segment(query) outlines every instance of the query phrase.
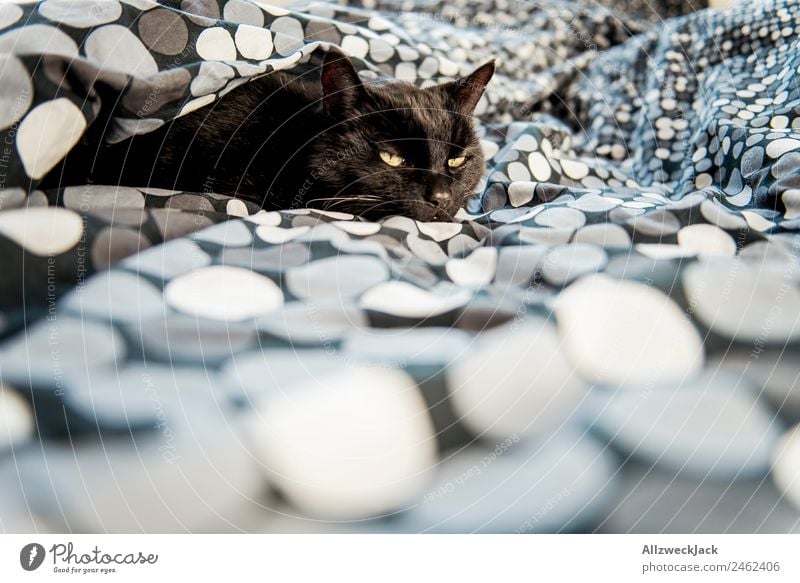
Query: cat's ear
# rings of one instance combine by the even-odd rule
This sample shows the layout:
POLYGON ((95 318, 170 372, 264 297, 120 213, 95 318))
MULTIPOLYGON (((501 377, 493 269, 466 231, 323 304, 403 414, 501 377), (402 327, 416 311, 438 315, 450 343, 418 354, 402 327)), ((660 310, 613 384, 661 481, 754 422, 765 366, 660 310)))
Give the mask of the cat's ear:
POLYGON ((323 93, 323 107, 327 113, 343 113, 352 112, 360 101, 366 97, 366 91, 350 59, 342 51, 335 47, 331 47, 323 58, 321 81, 323 93))
POLYGON ((492 60, 482 65, 470 74, 445 85, 450 92, 455 102, 455 110, 460 113, 467 115, 471 115, 484 92, 495 71, 495 62, 493 58, 492 60))

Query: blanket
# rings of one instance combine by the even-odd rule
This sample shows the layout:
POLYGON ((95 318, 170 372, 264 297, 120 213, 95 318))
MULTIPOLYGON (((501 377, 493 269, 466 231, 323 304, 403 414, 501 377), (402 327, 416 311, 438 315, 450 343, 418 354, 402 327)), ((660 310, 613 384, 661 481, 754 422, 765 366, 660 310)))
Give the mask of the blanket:
POLYGON ((0 382, 0 525, 5 531, 112 532, 214 531, 587 532, 797 531, 800 521, 800 384, 800 92, 798 88, 800 6, 789 0, 761 0, 722 11, 669 1, 370 0, 281 6, 247 0, 46 0, 22 4, 0 2, 0 382), (346 213, 310 208, 268 213, 252 203, 208 192, 180 192, 99 184, 43 189, 39 184, 104 112, 112 112, 104 138, 113 143, 158 128, 271 71, 311 72, 331 44, 350 54, 364 78, 398 77, 424 86, 463 74, 492 57, 499 67, 476 111, 487 170, 476 195, 453 223, 423 223, 399 215, 372 223, 346 213), (114 89, 116 102, 101 100, 96 84, 114 89))

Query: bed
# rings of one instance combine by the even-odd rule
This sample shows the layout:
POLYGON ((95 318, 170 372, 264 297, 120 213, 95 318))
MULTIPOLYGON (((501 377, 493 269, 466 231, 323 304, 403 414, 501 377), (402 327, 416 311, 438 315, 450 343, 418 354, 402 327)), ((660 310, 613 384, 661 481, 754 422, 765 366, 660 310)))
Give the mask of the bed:
POLYGON ((0 335, 0 528, 6 532, 797 532, 800 527, 800 232, 799 5, 788 1, 759 1, 722 10, 673 1, 538 2, 402 0, 276 5, 244 0, 48 0, 24 4, 0 3, 0 335), (421 223, 399 215, 375 222, 318 207, 268 212, 249 202, 208 192, 192 193, 98 184, 42 189, 41 179, 70 151, 105 108, 116 107, 105 139, 118 142, 203 107, 259 75, 277 70, 310 71, 330 44, 349 53, 364 77, 392 76, 423 84, 458 75, 495 56, 499 68, 476 112, 488 168, 475 197, 452 223, 421 223), (93 87, 99 81, 119 91, 117 104, 104 103, 93 87))

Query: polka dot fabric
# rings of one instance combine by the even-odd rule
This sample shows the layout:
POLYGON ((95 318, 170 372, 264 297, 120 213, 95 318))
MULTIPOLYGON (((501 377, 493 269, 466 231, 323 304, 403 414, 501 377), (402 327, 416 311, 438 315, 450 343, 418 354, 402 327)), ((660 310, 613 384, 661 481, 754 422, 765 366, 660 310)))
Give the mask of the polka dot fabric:
POLYGON ((796 2, 761 2, 718 12, 680 2, 466 2, 364 1, 357 4, 310 3, 294 10, 245 0, 50 1, 0 5, 0 244, 5 270, 0 289, 0 509, 7 531, 198 531, 605 532, 796 531, 799 522, 800 322, 800 144, 796 2), (499 69, 477 110, 487 172, 475 197, 454 222, 421 223, 399 215, 371 223, 346 213, 312 209, 265 212, 256 205, 216 194, 98 185, 43 189, 39 181, 77 143, 105 106, 92 84, 101 81, 120 95, 107 139, 119 141, 206 106, 255 76, 275 70, 312 71, 326 45, 342 46, 365 77, 394 76, 425 85, 456 76, 494 56, 499 69))

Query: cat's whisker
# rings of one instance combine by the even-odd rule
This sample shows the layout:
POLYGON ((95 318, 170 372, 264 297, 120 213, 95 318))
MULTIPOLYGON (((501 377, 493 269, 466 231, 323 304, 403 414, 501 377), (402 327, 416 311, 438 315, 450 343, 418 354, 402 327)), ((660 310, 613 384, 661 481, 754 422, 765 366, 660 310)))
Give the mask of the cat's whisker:
POLYGON ((315 203, 321 203, 322 210, 327 210, 342 204, 350 204, 354 206, 368 206, 380 200, 380 198, 376 196, 371 196, 367 197, 339 197, 319 198, 306 202, 306 208, 312 208, 315 203))
MULTIPOLYGON (((437 214, 441 214, 443 219, 450 221, 456 221, 454 215, 442 209, 434 203, 424 200, 413 198, 408 198, 406 199, 393 199, 383 200, 376 204, 371 206, 367 210, 371 211, 385 205, 406 203, 410 203, 425 207, 429 207, 434 210, 437 214)), ((395 210, 399 213, 405 209, 399 208, 395 210)))
POLYGON ((375 201, 379 201, 382 199, 377 196, 369 196, 347 197, 335 197, 317 198, 307 201, 306 208, 316 202, 330 201, 335 202, 375 201))

